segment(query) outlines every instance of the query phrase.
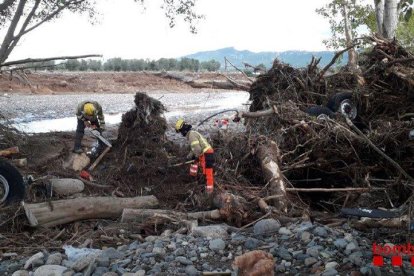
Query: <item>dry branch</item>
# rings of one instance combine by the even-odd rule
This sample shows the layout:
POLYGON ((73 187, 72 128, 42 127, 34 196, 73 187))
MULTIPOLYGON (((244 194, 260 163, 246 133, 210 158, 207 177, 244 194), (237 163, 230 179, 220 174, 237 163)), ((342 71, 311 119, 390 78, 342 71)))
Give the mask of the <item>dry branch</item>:
POLYGON ((136 209, 123 209, 122 215, 121 222, 131 222, 142 223, 146 221, 151 218, 161 219, 161 221, 172 221, 195 220, 203 220, 205 219, 212 220, 221 219, 220 211, 216 210, 200 212, 186 213, 168 210, 136 209))
POLYGON ((336 61, 340 56, 349 50, 355 47, 357 45, 355 44, 352 45, 336 53, 332 59, 321 71, 319 75, 317 80, 320 80, 324 76, 327 71, 336 61))
POLYGON ((308 193, 315 192, 352 192, 350 191, 359 192, 378 191, 382 191, 387 190, 384 188, 286 188, 286 191, 293 192, 310 192, 308 193))
POLYGON ((39 62, 43 62, 57 60, 77 59, 82 58, 98 57, 102 57, 102 55, 92 54, 93 55, 89 55, 69 56, 52 57, 48 58, 29 58, 21 60, 12 61, 3 63, 4 64, 0 64, 0 67, 23 64, 30 63, 39 62))
POLYGON ((241 73, 242 73, 243 76, 251 83, 253 83, 253 80, 247 76, 245 72, 241 70, 230 62, 225 56, 225 61, 226 65, 228 63, 234 68, 241 73))
POLYGON ((362 131, 357 128, 349 118, 346 118, 346 120, 347 124, 365 140, 367 144, 389 162, 403 175, 409 180, 414 183, 414 178, 409 175, 401 166, 386 154, 375 145, 373 144, 371 140, 362 133, 362 131))

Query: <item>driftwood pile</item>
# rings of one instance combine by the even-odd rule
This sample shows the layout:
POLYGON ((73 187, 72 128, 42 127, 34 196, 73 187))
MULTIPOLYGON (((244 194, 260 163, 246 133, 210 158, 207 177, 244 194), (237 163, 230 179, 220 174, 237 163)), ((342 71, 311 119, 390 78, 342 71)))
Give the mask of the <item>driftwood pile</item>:
POLYGON ((161 202, 161 207, 171 202, 179 202, 185 199, 187 195, 188 186, 184 185, 176 185, 176 183, 188 183, 193 180, 188 175, 187 170, 178 169, 170 166, 175 162, 178 163, 183 160, 184 156, 180 149, 167 139, 165 133, 167 129, 167 123, 163 115, 165 108, 161 102, 143 93, 136 93, 134 101, 136 106, 123 115, 121 124, 118 131, 118 137, 111 150, 101 166, 102 170, 97 173, 96 177, 97 181, 116 188, 118 196, 127 196, 156 195, 161 202))
POLYGON ((414 55, 408 52, 395 41, 389 41, 376 37, 371 37, 372 48, 361 54, 360 71, 352 73, 345 68, 335 73, 329 72, 329 65, 321 70, 317 65, 319 60, 313 59, 307 68, 297 69, 276 60, 268 72, 258 77, 249 90, 252 102, 249 112, 239 114, 245 118, 248 129, 246 137, 236 137, 227 144, 248 145, 245 149, 239 147, 238 152, 223 143, 221 156, 234 170, 234 174, 225 174, 227 181, 236 178, 243 182, 269 187, 264 191, 260 190, 256 193, 263 198, 277 198, 275 206, 280 210, 286 208, 290 210, 308 205, 332 211, 338 211, 343 207, 377 207, 392 208, 400 206, 411 196, 414 172, 414 141, 410 141, 409 134, 414 127, 413 117, 414 103, 414 55), (358 108, 358 116, 353 122, 338 114, 333 118, 318 119, 305 113, 308 108, 315 105, 325 106, 331 96, 342 92, 352 93, 352 100, 358 108), (291 200, 297 196, 302 200, 291 200))

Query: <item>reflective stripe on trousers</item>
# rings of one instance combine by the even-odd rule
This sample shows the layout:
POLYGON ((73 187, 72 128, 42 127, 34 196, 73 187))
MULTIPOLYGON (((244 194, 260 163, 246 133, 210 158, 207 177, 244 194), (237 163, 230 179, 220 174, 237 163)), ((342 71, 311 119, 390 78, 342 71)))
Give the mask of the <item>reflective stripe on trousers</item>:
POLYGON ((200 155, 199 160, 200 164, 202 168, 202 171, 206 178, 206 190, 209 194, 210 193, 214 190, 214 170, 213 172, 214 164, 214 151, 212 148, 208 148, 204 153, 204 154, 200 155))

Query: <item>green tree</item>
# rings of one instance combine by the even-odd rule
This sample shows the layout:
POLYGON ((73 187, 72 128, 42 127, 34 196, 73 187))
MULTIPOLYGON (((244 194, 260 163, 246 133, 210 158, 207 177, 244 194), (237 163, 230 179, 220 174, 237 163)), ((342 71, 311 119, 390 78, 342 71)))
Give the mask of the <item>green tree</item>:
POLYGON ((82 59, 80 63, 79 71, 80 70, 81 71, 87 71, 88 69, 88 62, 86 60, 82 59))
POLYGON ((206 70, 210 72, 217 71, 219 70, 221 66, 220 62, 219 62, 215 60, 211 60, 209 61, 201 62, 200 67, 202 68, 200 69, 206 70))
MULTIPOLYGON (((359 32, 361 26, 367 26, 369 20, 373 18, 368 16, 374 12, 372 6, 368 5, 364 5, 355 0, 333 0, 321 8, 316 10, 317 13, 329 20, 332 37, 331 38, 323 41, 327 47, 335 49, 349 47, 353 45, 354 39, 360 35, 359 32)), ((351 68, 355 68, 357 65, 357 55, 355 49, 351 48, 348 52, 348 64, 351 68)))
POLYGON ((94 60, 90 59, 89 61, 88 59, 88 68, 93 71, 101 71, 102 69, 102 62, 99 60, 94 60))
POLYGON ((396 32, 396 36, 400 43, 405 47, 411 50, 412 51, 414 51, 414 17, 411 16, 408 20, 409 21, 402 20, 400 21, 396 32))
POLYGON ((189 58, 182 58, 179 63, 179 70, 182 71, 187 70, 195 72, 199 71, 200 66, 200 62, 198 60, 189 58))
POLYGON ((76 60, 68 60, 65 64, 65 69, 69 71, 78 71, 80 67, 80 63, 79 61, 75 59, 76 60))

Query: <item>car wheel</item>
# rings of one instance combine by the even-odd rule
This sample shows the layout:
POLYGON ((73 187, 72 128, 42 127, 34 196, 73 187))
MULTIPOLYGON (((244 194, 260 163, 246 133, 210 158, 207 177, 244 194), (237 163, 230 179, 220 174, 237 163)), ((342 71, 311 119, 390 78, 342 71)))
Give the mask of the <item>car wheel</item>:
POLYGON ((25 190, 25 186, 23 178, 19 171, 17 169, 4 159, 0 159, 0 205, 4 204, 8 204, 13 202, 22 200, 24 198, 25 190))

